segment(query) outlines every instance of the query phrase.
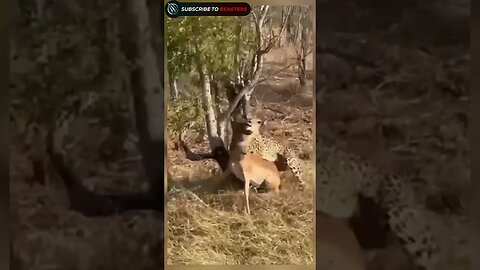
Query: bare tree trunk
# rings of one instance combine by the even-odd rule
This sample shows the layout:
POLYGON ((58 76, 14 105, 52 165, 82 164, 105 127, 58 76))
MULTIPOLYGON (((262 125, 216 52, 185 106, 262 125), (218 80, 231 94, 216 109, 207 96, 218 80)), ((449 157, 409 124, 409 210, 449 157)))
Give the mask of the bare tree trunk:
POLYGON ((221 115, 221 101, 219 87, 219 81, 216 79, 210 82, 213 90, 214 106, 215 111, 217 128, 218 136, 223 142, 224 147, 228 147, 229 143, 230 136, 229 133, 229 121, 225 122, 219 121, 218 117, 221 115))
MULTIPOLYGON (((300 51, 297 57, 298 65, 298 75, 300 86, 303 90, 306 85, 306 48, 308 40, 307 35, 306 27, 304 24, 304 20, 299 20, 301 21, 300 28, 301 28, 300 35, 300 51)), ((302 15, 303 17, 303 11, 302 13, 301 17, 302 15)))
POLYGON ((156 53, 157 65, 160 72, 161 84, 162 88, 164 85, 164 49, 164 38, 164 12, 163 14, 164 3, 160 1, 152 0, 145 0, 147 4, 149 12, 149 19, 150 23, 149 25, 150 29, 149 33, 153 48, 156 53))
POLYGON ((300 86, 303 90, 306 85, 306 61, 305 57, 303 57, 299 56, 298 61, 298 75, 300 86))
POLYGON ((300 8, 299 13, 298 28, 299 33, 299 37, 298 46, 300 47, 297 51, 297 69, 300 86, 303 90, 306 85, 306 57, 308 54, 309 46, 308 41, 309 43, 309 36, 310 32, 309 31, 310 25, 308 25, 309 21, 308 14, 308 8, 300 8))
POLYGON ((241 42, 242 24, 242 20, 243 19, 239 18, 235 29, 235 34, 237 38, 235 45, 235 49, 234 51, 235 55, 234 62, 234 67, 238 67, 239 68, 235 68, 234 79, 235 84, 241 83, 243 72, 240 62, 240 46, 241 42))
MULTIPOLYGON (((130 86, 134 100, 136 122, 139 138, 139 147, 142 154, 144 167, 152 189, 152 193, 159 198, 159 202, 163 203, 163 184, 164 172, 163 168, 164 152, 164 133, 163 74, 159 69, 163 64, 157 61, 163 61, 163 51, 157 53, 155 50, 159 46, 151 32, 150 25, 156 25, 157 21, 151 22, 149 10, 146 4, 146 0, 124 0, 122 4, 125 12, 125 16, 129 16, 130 20, 125 19, 125 39, 124 48, 128 59, 139 64, 137 68, 131 71, 130 78, 130 86)), ((156 12, 162 12, 158 8, 156 12)))
POLYGON ((206 113, 206 124, 207 132, 209 143, 211 149, 215 149, 215 148, 223 145, 218 128, 219 126, 214 106, 214 99, 212 93, 211 81, 211 77, 202 58, 200 51, 196 47, 195 59, 200 79, 202 92, 203 106, 204 110, 206 113))
POLYGON ((178 98, 179 94, 179 92, 177 84, 177 80, 173 78, 172 77, 169 81, 170 95, 171 100, 176 100, 178 98))
POLYGON ((250 92, 246 93, 242 99, 241 103, 242 109, 243 117, 248 118, 252 118, 251 110, 252 111, 250 100, 251 100, 251 95, 254 89, 253 88, 250 92))
POLYGON ((292 17, 290 17, 287 22, 286 31, 287 39, 287 43, 290 45, 295 43, 295 38, 297 30, 296 29, 292 22, 293 21, 292 17))
POLYGON ((291 27, 289 18, 291 13, 292 8, 290 7, 282 7, 281 20, 280 24, 280 28, 284 27, 284 23, 285 25, 285 30, 287 31, 283 31, 279 34, 280 36, 277 43, 277 47, 279 48, 285 45, 286 45, 290 44, 289 37, 291 35, 292 27, 291 27))
MULTIPOLYGON (((282 37, 280 37, 278 41, 276 46, 277 48, 281 48, 283 44, 283 34, 282 37)), ((286 12, 286 7, 282 7, 281 15, 282 19, 282 22, 285 17, 286 13, 285 10, 286 12)), ((288 32, 288 27, 287 30, 288 32)))

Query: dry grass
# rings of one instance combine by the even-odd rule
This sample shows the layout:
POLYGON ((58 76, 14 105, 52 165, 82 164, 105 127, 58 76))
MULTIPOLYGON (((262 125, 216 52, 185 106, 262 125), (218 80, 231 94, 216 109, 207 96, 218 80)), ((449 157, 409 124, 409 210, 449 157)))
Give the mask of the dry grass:
POLYGON ((284 194, 277 198, 262 198, 262 196, 252 196, 251 200, 252 216, 247 216, 244 212, 244 198, 242 192, 235 194, 208 194, 199 196, 187 190, 183 189, 170 193, 167 206, 168 210, 168 217, 167 264, 201 264, 234 265, 254 264, 281 265, 303 265, 312 263, 314 256, 313 252, 314 248, 313 234, 314 228, 314 209, 312 192, 301 193, 295 192, 284 194))
MULTIPOLYGON (((163 226, 161 217, 154 213, 137 211, 108 217, 89 218, 70 210, 65 189, 53 186, 53 180, 45 187, 36 185, 28 186, 23 178, 22 172, 13 172, 10 179, 11 224, 15 262, 10 269, 19 270, 27 270, 62 269, 68 270, 81 269, 143 269, 147 270, 160 269, 163 263, 158 254, 163 252, 163 226)), ((126 177, 119 173, 118 177, 106 176, 99 176, 95 179, 88 179, 92 188, 102 190, 101 186, 121 182, 134 186, 138 181, 133 177, 126 177)), ((130 172, 138 172, 141 164, 132 164, 130 172)), ((13 155, 12 164, 23 162, 20 157, 13 155)))

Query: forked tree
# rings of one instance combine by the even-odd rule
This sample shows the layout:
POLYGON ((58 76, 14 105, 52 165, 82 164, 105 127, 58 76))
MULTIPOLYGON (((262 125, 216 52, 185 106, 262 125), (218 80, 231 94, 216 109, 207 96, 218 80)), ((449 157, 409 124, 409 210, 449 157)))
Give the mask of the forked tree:
POLYGON ((297 72, 300 85, 302 89, 306 86, 307 79, 306 66, 306 58, 312 51, 312 47, 311 39, 313 31, 311 17, 312 19, 311 8, 308 6, 298 6, 292 15, 296 15, 291 17, 290 16, 290 21, 297 18, 297 27, 295 27, 294 36, 292 38, 296 53, 297 57, 297 72))
POLYGON ((218 161, 222 169, 225 169, 228 159, 228 149, 231 136, 231 120, 240 117, 251 117, 251 106, 250 102, 252 94, 258 84, 266 80, 268 76, 262 76, 265 55, 277 44, 286 25, 291 7, 286 8, 279 26, 276 31, 270 22, 271 8, 267 4, 253 9, 249 16, 236 18, 221 18, 215 17, 174 19, 167 21, 167 27, 171 27, 167 37, 167 54, 169 58, 169 64, 170 79, 174 78, 182 70, 192 68, 198 76, 198 84, 200 89, 208 139, 211 152, 207 153, 192 153, 183 140, 182 135, 188 126, 180 134, 179 140, 187 154, 187 159, 198 160, 212 158, 218 161), (222 96, 226 97, 227 103, 226 109, 222 110, 222 96), (189 37, 190 43, 181 42, 189 37), (184 61, 179 65, 175 64, 184 61))

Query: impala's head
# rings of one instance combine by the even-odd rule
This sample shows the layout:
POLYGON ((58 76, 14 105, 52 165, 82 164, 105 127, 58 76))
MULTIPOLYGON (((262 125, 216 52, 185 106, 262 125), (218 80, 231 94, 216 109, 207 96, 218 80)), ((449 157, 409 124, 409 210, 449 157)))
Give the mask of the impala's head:
POLYGON ((239 117, 233 120, 232 123, 232 128, 234 132, 242 135, 250 135, 254 134, 255 135, 260 134, 260 128, 264 123, 265 122, 257 118, 249 118, 239 117))
POLYGON ((250 131, 250 134, 247 135, 253 134, 256 135, 260 134, 260 127, 264 125, 264 121, 261 120, 257 118, 252 118, 247 120, 247 130, 250 131))

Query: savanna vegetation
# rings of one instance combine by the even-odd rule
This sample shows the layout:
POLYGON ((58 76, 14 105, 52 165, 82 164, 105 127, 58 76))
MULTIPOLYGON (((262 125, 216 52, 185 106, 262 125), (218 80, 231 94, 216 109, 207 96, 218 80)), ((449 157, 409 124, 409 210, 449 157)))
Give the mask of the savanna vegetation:
POLYGON ((168 230, 167 251, 169 264, 311 264, 313 260, 313 200, 313 102, 313 38, 312 9, 307 6, 261 6, 253 8, 251 15, 244 17, 191 17, 167 19, 166 28, 169 97, 167 119, 168 194, 167 203, 168 230), (264 134, 297 151, 304 160, 309 182, 307 190, 300 191, 292 185, 288 193, 278 198, 268 199, 258 196, 252 197, 252 216, 247 216, 244 211, 244 202, 241 193, 236 192, 238 180, 232 175, 230 188, 217 190, 215 180, 226 167, 228 156, 216 154, 218 149, 229 149, 232 132, 230 126, 232 119, 239 117, 255 117, 268 121, 264 134))

